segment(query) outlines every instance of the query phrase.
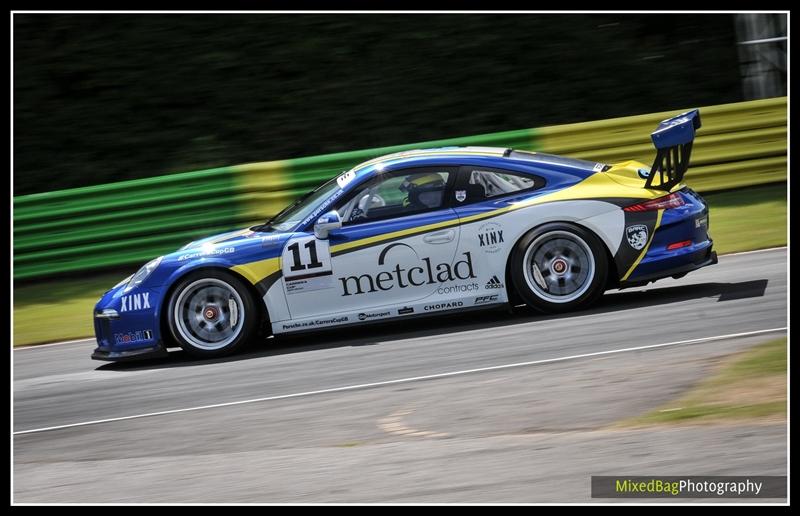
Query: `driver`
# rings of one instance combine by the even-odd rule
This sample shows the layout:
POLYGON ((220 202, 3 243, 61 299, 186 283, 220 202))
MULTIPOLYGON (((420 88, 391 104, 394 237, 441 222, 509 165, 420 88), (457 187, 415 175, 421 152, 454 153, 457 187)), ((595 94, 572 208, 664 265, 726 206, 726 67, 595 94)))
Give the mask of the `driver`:
POLYGON ((412 206, 418 208, 433 208, 441 205, 442 196, 444 191, 445 183, 441 175, 434 173, 428 174, 409 176, 401 183, 399 189, 407 194, 403 202, 403 207, 412 206))

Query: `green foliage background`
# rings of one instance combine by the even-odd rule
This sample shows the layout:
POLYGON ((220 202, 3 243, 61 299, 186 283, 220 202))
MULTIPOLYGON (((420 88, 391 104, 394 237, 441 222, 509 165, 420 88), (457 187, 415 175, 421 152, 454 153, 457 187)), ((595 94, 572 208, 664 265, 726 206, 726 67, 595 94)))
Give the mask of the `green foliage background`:
POLYGON ((14 195, 256 161, 263 161, 620 116, 742 100, 733 15, 199 15, 54 15, 14 14, 14 195))

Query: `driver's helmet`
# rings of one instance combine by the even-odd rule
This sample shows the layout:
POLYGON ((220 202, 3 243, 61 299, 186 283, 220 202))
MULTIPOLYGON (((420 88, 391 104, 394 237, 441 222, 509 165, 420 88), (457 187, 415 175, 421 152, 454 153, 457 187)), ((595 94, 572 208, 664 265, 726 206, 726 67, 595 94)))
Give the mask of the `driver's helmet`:
POLYGON ((421 204, 430 207, 440 204, 444 188, 445 182, 441 175, 434 173, 410 176, 407 176, 398 189, 408 194, 403 203, 404 206, 415 204, 421 204))

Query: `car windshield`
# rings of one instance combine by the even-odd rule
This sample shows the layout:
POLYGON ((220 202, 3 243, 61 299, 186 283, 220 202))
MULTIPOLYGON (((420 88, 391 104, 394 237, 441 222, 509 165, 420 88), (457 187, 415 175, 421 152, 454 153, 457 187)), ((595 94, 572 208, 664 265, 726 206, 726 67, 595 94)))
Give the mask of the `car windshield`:
POLYGON ((329 197, 335 190, 340 189, 336 179, 332 179, 314 190, 307 193, 299 198, 290 205, 269 220, 264 225, 253 228, 255 230, 269 232, 283 232, 291 230, 301 222, 318 207, 321 201, 329 197))

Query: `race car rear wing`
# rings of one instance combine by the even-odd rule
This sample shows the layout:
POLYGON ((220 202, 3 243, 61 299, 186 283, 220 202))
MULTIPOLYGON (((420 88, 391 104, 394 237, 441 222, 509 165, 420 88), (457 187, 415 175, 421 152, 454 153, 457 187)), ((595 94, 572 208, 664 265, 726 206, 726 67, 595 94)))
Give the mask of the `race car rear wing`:
POLYGON ((695 132, 701 125, 699 110, 696 109, 662 121, 651 135, 654 144, 657 150, 657 154, 653 165, 644 185, 645 188, 656 190, 670 191, 675 185, 681 183, 688 168, 695 132))

